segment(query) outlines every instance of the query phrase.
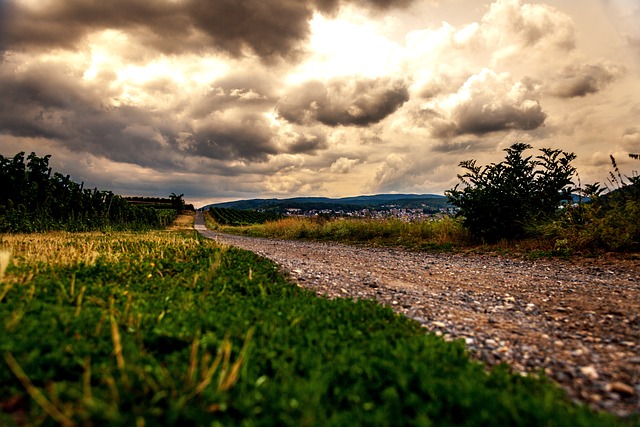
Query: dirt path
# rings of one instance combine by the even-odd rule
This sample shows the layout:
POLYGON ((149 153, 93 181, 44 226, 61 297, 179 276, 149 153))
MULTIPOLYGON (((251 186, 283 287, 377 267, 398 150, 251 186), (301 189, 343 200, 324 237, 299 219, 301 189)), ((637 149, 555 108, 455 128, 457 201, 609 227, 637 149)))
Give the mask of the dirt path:
POLYGON ((374 299, 420 322, 425 328, 449 339, 464 339, 471 356, 490 365, 506 362, 523 375, 543 371, 562 386, 574 400, 620 415, 640 413, 640 261, 582 259, 570 262, 554 260, 526 261, 495 256, 408 252, 395 249, 367 248, 336 244, 262 239, 220 234, 205 229, 200 212, 196 219, 196 229, 209 238, 255 252, 276 262, 301 286, 331 298, 342 297, 374 299))

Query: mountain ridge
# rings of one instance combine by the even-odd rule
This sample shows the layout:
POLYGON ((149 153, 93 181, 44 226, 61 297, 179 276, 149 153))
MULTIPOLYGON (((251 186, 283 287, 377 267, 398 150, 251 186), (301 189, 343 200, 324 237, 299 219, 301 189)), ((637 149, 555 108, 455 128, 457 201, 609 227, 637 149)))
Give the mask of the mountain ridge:
POLYGON ((233 201, 216 203, 205 205, 200 209, 204 210, 214 207, 219 207, 241 209, 263 209, 283 207, 289 204, 293 208, 303 205, 316 205, 362 207, 374 207, 389 204, 396 204, 419 203, 421 200, 441 203, 446 200, 446 196, 434 194, 397 194, 384 193, 380 194, 352 196, 346 197, 335 198, 316 196, 308 196, 285 198, 266 198, 244 199, 233 201))

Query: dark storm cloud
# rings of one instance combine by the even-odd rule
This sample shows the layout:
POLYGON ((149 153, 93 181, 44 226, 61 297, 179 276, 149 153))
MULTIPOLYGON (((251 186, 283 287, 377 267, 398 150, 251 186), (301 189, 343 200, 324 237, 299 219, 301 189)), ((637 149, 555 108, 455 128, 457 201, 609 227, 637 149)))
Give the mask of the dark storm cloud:
POLYGON ((458 92, 438 101, 429 108, 424 108, 414 115, 414 121, 420 126, 430 127, 434 136, 438 138, 450 138, 462 135, 474 135, 479 136, 493 132, 513 130, 533 130, 543 125, 547 115, 542 109, 539 100, 539 84, 534 80, 526 78, 518 82, 512 82, 508 73, 498 74, 485 68, 480 74, 471 77, 459 88, 458 92))
POLYGON ((96 30, 111 29, 149 29, 160 37, 168 39, 175 37, 184 38, 190 27, 180 3, 162 2, 150 2, 143 0, 114 0, 106 2, 99 2, 91 0, 55 0, 35 7, 9 0, 6 4, 6 25, 4 29, 8 49, 37 48, 74 48, 89 33, 96 30))
POLYGON ((513 130, 534 130, 543 125, 547 115, 542 109, 538 102, 532 101, 526 104, 501 103, 494 105, 475 103, 462 104, 455 109, 451 120, 435 120, 431 123, 434 137, 446 138, 464 135, 473 135, 480 136, 493 132, 513 130))
POLYGON ((0 62, 2 62, 4 58, 5 44, 5 39, 6 37, 5 32, 3 29, 7 27, 8 23, 7 16, 7 6, 6 4, 7 0, 0 0, 0 62))
MULTIPOLYGON (((177 168, 172 159, 175 155, 194 154, 219 160, 265 160, 268 155, 277 153, 272 134, 265 117, 247 112, 241 112, 226 116, 223 120, 214 116, 201 120, 194 126, 190 120, 176 121, 174 111, 162 111, 125 105, 115 106, 105 106, 101 101, 103 94, 85 82, 66 75, 63 66, 48 65, 25 68, 18 73, 5 62, 0 67, 0 85, 3 89, 0 101, 0 134, 7 134, 19 137, 41 137, 55 140, 74 151, 87 152, 116 161, 132 163, 150 167, 177 168)), ((160 82, 153 83, 162 87, 160 82)))
POLYGON ((153 121, 149 113, 129 107, 107 109, 101 106, 96 95, 87 87, 65 74, 62 66, 49 64, 45 67, 41 65, 25 69, 19 73, 7 66, 0 67, 0 85, 3 89, 0 101, 0 133, 23 137, 42 137, 62 141, 68 148, 84 150, 100 154, 110 154, 109 157, 130 160, 130 151, 147 147, 136 144, 129 148, 127 142, 132 140, 123 136, 122 132, 131 123, 141 123, 153 121))
POLYGON ((522 130, 532 130, 537 128, 544 123, 546 116, 538 102, 533 101, 527 105, 522 104, 502 103, 495 106, 490 106, 483 104, 475 104, 471 103, 460 106, 455 113, 455 120, 456 124, 455 133, 459 135, 468 134, 481 135, 492 132, 517 129, 522 130))
POLYGON ((316 8, 328 14, 337 11, 341 4, 352 3, 375 9, 406 6, 414 0, 377 0, 369 2, 362 0, 304 0, 300 1, 282 0, 218 0, 214 1, 192 0, 179 1, 115 0, 104 1, 84 0, 52 0, 39 7, 31 7, 15 1, 7 1, 1 13, 4 17, 2 29, 7 49, 26 49, 77 48, 82 39, 93 31, 110 29, 123 30, 148 46, 165 53, 181 53, 211 48, 236 56, 242 56, 251 51, 267 62, 279 58, 291 59, 301 54, 301 44, 310 34, 309 22, 316 8))
POLYGON ((59 72, 54 65, 38 66, 18 72, 4 62, 0 67, 0 85, 2 92, 0 99, 0 132, 29 137, 38 136, 57 138, 67 137, 69 130, 67 129, 69 122, 75 114, 74 110, 78 105, 90 110, 94 108, 91 97, 74 79, 59 72))
POLYGON ((298 87, 290 89, 289 93, 282 99, 277 108, 279 115, 290 122, 298 124, 307 124, 318 122, 330 126, 365 126, 379 122, 394 112, 409 99, 409 91, 404 83, 387 78, 367 79, 361 78, 356 80, 336 79, 325 84, 319 81, 310 81, 298 87))
POLYGON ((354 4, 362 7, 383 10, 393 8, 404 8, 412 4, 416 0, 316 0, 311 2, 319 11, 326 13, 330 13, 339 8, 341 4, 354 4))
POLYGON ((273 141, 273 136, 264 117, 257 115, 246 115, 239 120, 229 121, 212 118, 196 128, 192 139, 192 146, 188 149, 189 153, 220 160, 235 160, 266 161, 269 154, 277 154, 278 150, 273 141))
POLYGON ((565 68, 551 88, 551 93, 556 96, 563 98, 583 97, 587 95, 596 93, 604 89, 617 78, 623 74, 624 70, 618 66, 606 63, 600 63, 596 64, 584 64, 565 68))
POLYGON ((319 132, 297 132, 288 134, 289 140, 286 144, 286 152, 290 154, 314 154, 321 150, 327 149, 328 145, 325 135, 319 132))

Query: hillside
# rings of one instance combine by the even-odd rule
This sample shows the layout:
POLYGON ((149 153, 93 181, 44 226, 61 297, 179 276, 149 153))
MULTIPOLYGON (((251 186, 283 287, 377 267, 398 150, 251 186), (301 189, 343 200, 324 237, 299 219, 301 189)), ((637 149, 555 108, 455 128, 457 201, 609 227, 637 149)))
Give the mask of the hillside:
POLYGON ((448 206, 447 198, 441 195, 429 194, 378 194, 376 195, 367 195, 339 198, 317 197, 300 197, 281 199, 250 199, 219 203, 203 206, 201 210, 206 210, 212 207, 219 207, 239 209, 265 210, 282 213, 289 209, 312 210, 336 210, 353 211, 363 209, 386 209, 390 208, 409 209, 429 208, 434 209, 444 208, 448 206))

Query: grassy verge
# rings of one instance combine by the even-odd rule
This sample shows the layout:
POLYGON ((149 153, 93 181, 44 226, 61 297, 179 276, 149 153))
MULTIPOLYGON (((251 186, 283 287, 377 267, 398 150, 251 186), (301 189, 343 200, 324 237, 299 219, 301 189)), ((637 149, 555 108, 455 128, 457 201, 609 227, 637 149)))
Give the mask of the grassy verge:
POLYGON ((280 220, 242 227, 221 226, 209 218, 209 226, 225 232, 248 235, 258 237, 270 237, 286 239, 307 239, 378 245, 383 246, 398 246, 414 250, 451 250, 469 247, 472 243, 468 233, 457 220, 449 218, 430 222, 415 222, 411 223, 393 219, 385 220, 341 219, 329 220, 320 220, 308 218, 291 217, 280 220))
POLYGON ((321 241, 330 241, 378 246, 388 246, 420 251, 450 251, 501 254, 532 259, 544 257, 597 256, 609 251, 618 251, 620 256, 636 259, 639 255, 627 233, 621 229, 612 226, 599 228, 595 232, 592 228, 564 226, 558 222, 544 224, 532 230, 532 237, 508 240, 504 239, 494 243, 488 243, 473 238, 457 219, 447 218, 434 221, 410 223, 394 219, 386 220, 338 219, 331 220, 291 217, 277 221, 249 226, 226 226, 218 224, 210 217, 206 217, 209 228, 229 233, 258 237, 265 237, 287 239, 305 239, 321 241), (614 246, 613 244, 627 238, 623 242, 614 246), (603 237, 599 235, 605 232, 610 233, 603 237))
POLYGON ((2 236, 0 265, 0 425, 150 425, 337 426, 370 425, 465 426, 492 425, 605 426, 626 425, 619 419, 567 403, 560 390, 543 380, 512 375, 504 367, 487 372, 483 366, 469 361, 461 342, 448 343, 423 331, 416 323, 372 302, 322 299, 285 281, 273 264, 249 252, 216 245, 188 230, 139 233, 55 233, 2 236))

